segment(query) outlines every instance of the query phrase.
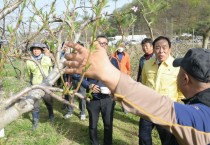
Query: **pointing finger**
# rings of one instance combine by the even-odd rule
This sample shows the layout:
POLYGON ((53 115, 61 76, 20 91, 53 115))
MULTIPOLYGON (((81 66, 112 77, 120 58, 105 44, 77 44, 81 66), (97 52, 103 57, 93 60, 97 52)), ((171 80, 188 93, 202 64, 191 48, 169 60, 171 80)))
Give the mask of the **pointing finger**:
POLYGON ((78 44, 78 43, 67 42, 66 41, 65 46, 72 48, 76 51, 81 52, 81 51, 84 47, 78 44))

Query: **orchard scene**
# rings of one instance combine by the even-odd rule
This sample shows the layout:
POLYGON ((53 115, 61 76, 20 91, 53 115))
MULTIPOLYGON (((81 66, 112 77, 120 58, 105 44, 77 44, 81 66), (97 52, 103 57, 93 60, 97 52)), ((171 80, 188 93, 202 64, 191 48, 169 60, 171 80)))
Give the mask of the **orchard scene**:
MULTIPOLYGON (((210 48, 210 5, 209 0, 103 0, 50 0, 46 1, 42 0, 0 0, 0 129, 1 131, 0 144, 5 145, 20 145, 24 144, 51 145, 86 145, 90 144, 88 128, 89 123, 87 110, 85 111, 86 119, 80 120, 79 104, 78 99, 83 99, 90 102, 91 96, 87 94, 83 95, 78 92, 81 82, 74 89, 65 85, 63 76, 65 67, 63 63, 66 60, 63 54, 65 47, 64 42, 82 42, 86 48, 94 51, 93 43, 96 39, 98 35, 104 35, 109 39, 108 48, 108 55, 114 54, 119 44, 124 43, 126 51, 130 55, 131 77, 136 80, 139 64, 139 59, 143 54, 141 42, 144 38, 150 38, 153 40, 159 36, 167 36, 172 41, 172 48, 171 52, 174 58, 183 56, 189 48, 210 48), (45 44, 50 52, 53 65, 50 72, 46 75, 40 66, 39 62, 32 57, 31 46, 35 43, 45 44), (35 62, 43 78, 41 83, 32 85, 27 70, 27 61, 35 62), (42 100, 46 94, 50 95, 53 99, 53 103, 54 117, 53 121, 49 120, 46 106, 42 100), (37 100, 40 100, 40 110, 38 127, 34 130, 33 127, 32 111, 37 100), (71 118, 65 119, 64 116, 66 112, 62 107, 64 104, 69 105, 75 109, 71 118), (65 94, 70 94, 70 101, 64 99, 65 94)), ((140 117, 123 111, 120 103, 116 101, 114 112, 113 127, 113 145, 138 145, 138 135, 139 121, 140 117)), ((103 124, 101 116, 98 123, 98 135, 101 145, 103 138, 103 124)), ((160 145, 161 143, 156 129, 153 129, 152 136, 154 145, 160 145)), ((64 53, 74 53, 70 47, 64 53)), ((85 71, 81 78, 85 79, 85 71)))

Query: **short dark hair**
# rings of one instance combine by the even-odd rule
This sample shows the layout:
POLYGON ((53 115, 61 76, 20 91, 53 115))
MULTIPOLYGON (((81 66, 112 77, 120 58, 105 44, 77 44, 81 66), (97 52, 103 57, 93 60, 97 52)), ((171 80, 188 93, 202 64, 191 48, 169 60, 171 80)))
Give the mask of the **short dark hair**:
POLYGON ((153 42, 151 38, 146 38, 142 40, 141 45, 143 45, 147 43, 150 43, 152 45, 153 42))
POLYGON ((164 36, 160 36, 156 38, 153 42, 153 47, 155 47, 156 42, 160 40, 166 40, 168 42, 169 46, 170 49, 171 47, 171 42, 169 38, 164 36))
POLYGON ((78 41, 77 43, 84 47, 84 44, 82 42, 78 41))
POLYGON ((103 38, 107 39, 107 42, 109 42, 108 37, 105 35, 99 35, 96 37, 96 41, 98 38, 103 38))

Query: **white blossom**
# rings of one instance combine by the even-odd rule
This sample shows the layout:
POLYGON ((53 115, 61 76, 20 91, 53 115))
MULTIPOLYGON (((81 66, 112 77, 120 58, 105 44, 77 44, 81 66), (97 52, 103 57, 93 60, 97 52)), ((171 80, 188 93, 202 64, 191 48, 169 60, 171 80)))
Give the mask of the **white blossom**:
POLYGON ((134 6, 131 8, 132 11, 137 12, 138 11, 138 7, 134 6))

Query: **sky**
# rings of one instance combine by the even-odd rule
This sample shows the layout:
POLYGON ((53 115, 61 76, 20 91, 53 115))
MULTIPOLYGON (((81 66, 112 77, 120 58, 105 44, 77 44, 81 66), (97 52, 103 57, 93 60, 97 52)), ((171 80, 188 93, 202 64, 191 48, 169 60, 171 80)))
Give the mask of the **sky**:
MULTIPOLYGON (((113 0, 108 0, 107 6, 105 7, 103 11, 105 11, 109 13, 112 13, 114 11, 115 7, 115 1, 113 0)), ((61 14, 62 12, 63 10, 64 12, 65 6, 65 5, 63 1, 64 0, 57 0, 56 5, 56 10, 57 14, 61 14)), ((120 8, 125 4, 129 3, 133 0, 117 0, 116 3, 116 8, 120 8)), ((37 0, 38 4, 38 5, 42 6, 40 5, 45 5, 46 3, 50 3, 53 1, 51 0, 47 0, 49 1, 43 0, 37 0)), ((83 5, 84 3, 84 1, 86 1, 86 6, 88 6, 88 4, 87 0, 82 0, 80 1, 83 1, 83 5)), ((79 0, 76 0, 78 5, 79 5, 79 0)))
MULTIPOLYGON (((65 12, 66 8, 64 1, 66 2, 68 0, 57 0, 55 4, 56 12, 56 16, 60 16, 65 12)), ((36 5, 39 9, 43 7, 44 7, 44 11, 49 11, 50 6, 53 1, 54 0, 36 0, 36 5)), ((6 25, 15 26, 17 22, 17 16, 18 9, 16 9, 16 11, 8 15, 6 21, 6 25)), ((103 10, 103 12, 108 12, 106 13, 111 14, 115 9, 115 1, 113 0, 108 0, 108 2, 106 6, 103 10)), ((28 10, 33 8, 26 8, 24 11, 23 20, 25 23, 26 24, 28 23, 29 19, 32 15, 32 13, 28 10)), ((131 0, 117 0, 116 3, 116 8, 120 8, 124 5, 129 3, 133 1, 131 0)), ((76 0, 77 6, 81 5, 78 3, 81 1, 83 1, 83 5, 85 1, 87 7, 88 5, 88 1, 90 0, 80 0, 76 0)), ((35 17, 36 21, 39 25, 39 22, 42 22, 40 17, 36 16, 38 17, 35 17)), ((4 0, 0 0, 0 9, 2 9, 3 8, 4 0)), ((84 15, 84 13, 81 9, 79 10, 78 8, 78 14, 82 16, 84 15)), ((0 27, 2 27, 3 21, 0 20, 0 27)), ((70 4, 70 8, 72 8, 72 4, 70 4)), ((97 0, 93 0, 95 1, 97 0)), ((79 17, 78 19, 80 19, 79 17)), ((90 4, 89 5, 90 7, 90 4)), ((89 12, 90 14, 90 11, 89 12)))
MULTIPOLYGON (((107 7, 105 9, 106 11, 111 12, 115 9, 115 1, 113 0, 108 0, 107 7)), ((120 8, 121 7, 125 4, 130 2, 133 0, 117 0, 116 3, 116 8, 120 8)), ((57 9, 58 7, 58 11, 61 11, 62 7, 63 6, 65 5, 61 5, 64 3, 59 3, 59 0, 58 1, 56 4, 57 7, 58 5, 57 9)), ((43 3, 45 2, 41 0, 43 3)), ((88 0, 84 0, 82 1, 86 1, 88 0)), ((76 1, 78 2, 79 0, 76 1)), ((86 4, 88 3, 87 1, 86 4)))
MULTIPOLYGON (((66 0, 57 0, 55 5, 56 9, 56 15, 58 16, 62 14, 65 10, 66 7, 65 6, 64 1, 68 1, 66 0)), ((38 8, 42 8, 43 6, 48 5, 44 10, 49 11, 50 4, 51 4, 53 0, 36 0, 36 3, 38 8)), ((112 13, 114 11, 115 7, 115 1, 113 0, 108 0, 107 6, 103 9, 103 12, 108 12, 108 14, 112 13)), ((124 5, 128 3, 132 2, 132 0, 117 0, 116 3, 116 8, 120 8, 124 5)), ((13 15, 14 13, 12 14, 7 16, 8 20, 7 18, 7 24, 17 23, 15 22, 17 15, 13 15), (8 17, 8 16, 12 18, 11 19, 9 18, 8 17), (12 20, 14 21, 9 21, 12 20)), ((30 13, 30 11, 26 9, 23 16, 23 20, 24 18, 27 22, 27 20, 31 15, 32 17, 32 13, 30 13)), ((3 7, 3 4, 4 0, 0 0, 0 9, 4 8, 3 7)), ((76 11, 81 15, 84 15, 83 11, 81 10, 76 11)), ((88 1, 90 0, 81 0, 81 1, 86 2, 86 6, 88 6, 88 1)), ((78 6, 79 4, 80 0, 76 0, 77 4, 78 6)), ((37 18, 37 20, 38 22, 40 18, 37 18)), ((1 27, 1 23, 0 21, 0 25, 1 27)), ((71 4, 70 7, 71 9, 71 4)), ((97 0, 93 0, 95 1, 97 0)), ((17 12, 17 9, 16 10, 17 12)))
MULTIPOLYGON (((65 8, 64 2, 62 2, 67 0, 57 0, 56 5, 56 11, 59 15, 64 9, 62 8, 65 8)), ((108 12, 111 13, 115 8, 115 1, 113 0, 108 0, 108 2, 107 7, 103 10, 108 12)), ((51 2, 54 0, 36 0, 37 4, 37 6, 41 8, 43 6, 47 4, 53 3, 51 2)), ((116 8, 120 8, 125 4, 132 2, 132 0, 116 0, 116 8)), ((4 0, 0 0, 0 9, 2 9, 3 8, 4 0)), ((84 4, 84 1, 86 1, 87 4, 89 2, 87 2, 88 0, 81 0, 84 4)), ((77 4, 79 0, 76 0, 77 2, 77 4)))

